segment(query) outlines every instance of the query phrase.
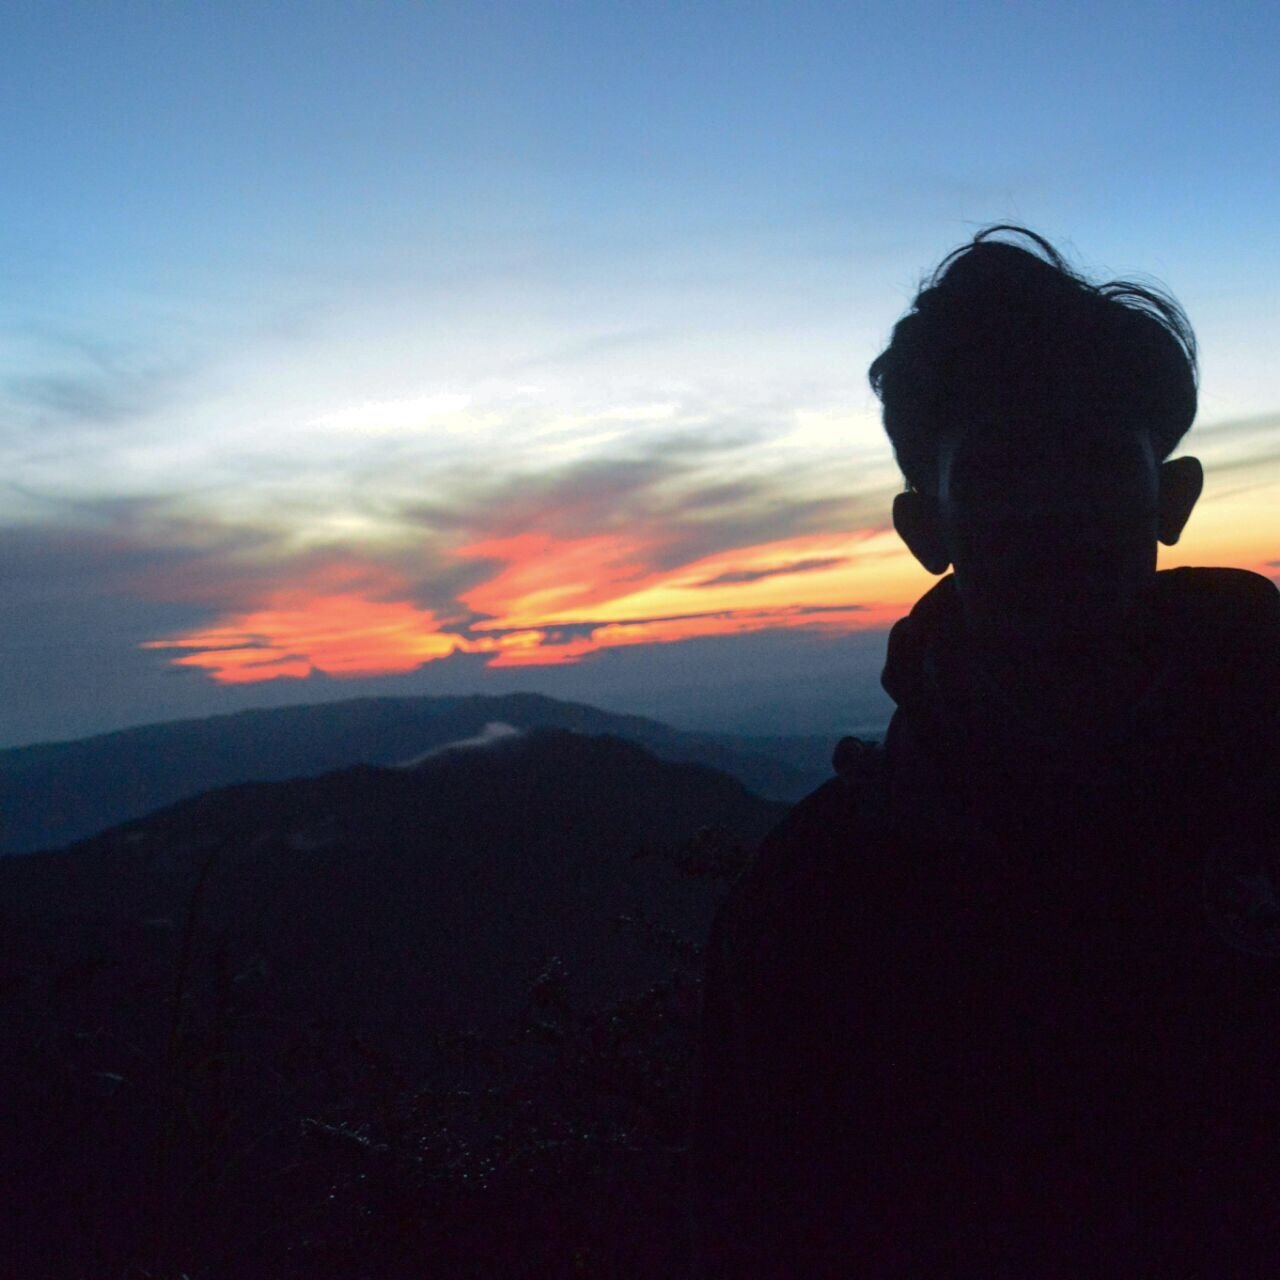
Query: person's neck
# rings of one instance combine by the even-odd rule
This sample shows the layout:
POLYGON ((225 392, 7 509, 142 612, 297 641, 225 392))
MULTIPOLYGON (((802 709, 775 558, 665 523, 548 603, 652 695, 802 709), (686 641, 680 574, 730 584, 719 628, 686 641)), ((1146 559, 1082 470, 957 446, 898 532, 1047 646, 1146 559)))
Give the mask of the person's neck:
POLYGON ((1111 735, 1125 720, 1145 688, 1149 665, 1129 630, 1098 638, 1040 645, 976 641, 969 644, 970 669, 981 715, 1016 719, 1019 728, 1043 739, 1073 741, 1111 735))

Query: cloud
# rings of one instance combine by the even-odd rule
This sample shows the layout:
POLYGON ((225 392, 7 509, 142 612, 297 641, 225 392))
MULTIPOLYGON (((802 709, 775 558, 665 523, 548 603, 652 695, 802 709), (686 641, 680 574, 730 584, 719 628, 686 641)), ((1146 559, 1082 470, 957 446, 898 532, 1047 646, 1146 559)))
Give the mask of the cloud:
POLYGON ((776 567, 753 570, 734 570, 726 571, 704 580, 698 585, 708 587, 755 582, 766 578, 824 569, 847 562, 847 557, 816 557, 776 567))
POLYGON ((339 697, 371 688, 469 687, 536 670, 541 683, 556 669, 599 667, 607 655, 689 644, 729 644, 744 636, 778 631, 835 635, 878 626, 894 603, 882 585, 861 589, 856 572, 887 552, 874 533, 886 527, 891 486, 858 466, 816 468, 808 459, 761 462, 757 429, 688 430, 670 420, 653 439, 611 441, 591 456, 542 462, 496 455, 484 466, 455 461, 419 483, 403 458, 398 486, 371 470, 343 508, 291 493, 264 508, 257 493, 217 490, 93 496, 28 491, 24 522, 0 526, 0 586, 7 602, 0 628, 0 742, 28 741, 236 706, 339 697))
POLYGON ((464 393, 440 392, 426 395, 378 401, 368 401, 318 415, 308 425, 338 432, 378 436, 389 434, 420 431, 429 424, 438 428, 440 420, 459 413, 470 406, 473 397, 464 393))
POLYGON ((4 384, 3 394, 10 407, 17 406, 23 408, 33 425, 46 426, 60 422, 81 422, 108 423, 137 415, 148 403, 146 380, 87 375, 44 375, 9 378, 4 384))
POLYGON ((1197 428, 1187 437, 1186 444, 1189 451, 1200 457, 1205 467, 1207 482, 1206 496, 1215 501, 1265 486, 1280 485, 1280 412, 1221 422, 1197 428), (1223 489, 1222 482, 1229 477, 1246 481, 1243 485, 1223 489))
POLYGON ((112 427, 149 415, 170 401, 193 369, 192 359, 121 340, 107 341, 56 328, 28 323, 9 335, 12 340, 7 357, 17 370, 0 374, 0 401, 8 427, 25 429, 25 433, 63 433, 83 428, 112 427))
POLYGON ((1206 424, 1198 424, 1186 438, 1186 443, 1197 447, 1203 444, 1215 446, 1224 439, 1238 441, 1256 436, 1270 436, 1280 433, 1280 412, 1270 412, 1239 418, 1228 419, 1206 424))
MULTIPOLYGON (((413 458, 412 432, 396 422, 390 449, 369 448, 338 502, 293 484, 283 467, 277 500, 264 504, 261 490, 219 486, 138 496, 75 496, 28 490, 27 523, 0 529, 0 583, 8 588, 9 643, 28 655, 51 650, 67 689, 97 680, 99 707, 120 706, 110 688, 140 690, 161 672, 194 672, 200 679, 159 684, 137 703, 162 709, 196 704, 211 682, 226 691, 341 687, 399 678, 465 657, 477 671, 589 663, 604 652, 775 629, 835 630, 877 625, 881 612, 864 610, 848 573, 883 552, 863 544, 886 524, 892 486, 857 462, 820 467, 810 456, 761 458, 762 425, 727 420, 694 428, 665 401, 656 434, 609 439, 583 457, 501 452, 429 465, 413 458)), ((55 696, 49 715, 66 716, 72 709, 55 696)), ((387 422, 385 403, 359 409, 387 422)))
POLYGON ((208 704, 201 686, 159 678, 173 669, 162 656, 139 647, 155 635, 201 627, 216 617, 215 611, 194 602, 152 595, 138 587, 154 573, 168 573, 184 555, 180 548, 129 538, 117 527, 113 530, 81 525, 0 529, 0 591, 6 606, 0 610, 0 745, 74 736, 144 719, 165 719, 208 704))
POLYGON ((479 734, 469 737, 456 740, 397 763, 394 767, 401 768, 413 768, 429 760, 454 753, 481 750, 512 738, 521 736, 522 731, 507 723, 494 721, 486 723, 479 734))
POLYGON ((183 513, 175 504, 156 500, 120 499, 113 500, 45 502, 44 519, 0 528, 0 583, 10 594, 9 600, 92 598, 145 601, 181 606, 218 604, 217 594, 207 600, 198 585, 203 576, 224 577, 229 567, 270 552, 270 539, 251 527, 238 527, 183 513), (169 584, 182 584, 182 591, 164 589, 169 584))
POLYGON ((408 501, 400 517, 438 533, 469 534, 478 542, 537 533, 558 540, 623 532, 651 548, 654 569, 668 571, 719 552, 839 528, 889 528, 892 497, 899 485, 886 471, 866 473, 850 459, 822 464, 806 459, 773 469, 762 467, 752 453, 758 441, 746 438, 700 438, 695 434, 661 437, 616 453, 552 467, 525 470, 452 473, 440 488, 450 494, 448 500, 408 501))
POLYGON ((224 683, 254 682, 268 675, 306 676, 316 669, 335 676, 367 676, 407 670, 448 655, 461 645, 457 637, 441 633, 433 616, 405 601, 379 601, 351 588, 306 582, 278 587, 261 605, 220 619, 218 624, 144 642, 143 648, 168 652, 175 663, 202 668, 224 683))
POLYGON ((393 536, 365 541, 329 520, 323 540, 303 525, 299 535, 282 526, 271 571, 256 583, 242 570, 234 576, 241 598, 214 628, 154 639, 181 664, 201 666, 224 682, 260 679, 263 636, 269 636, 283 674, 306 676, 309 664, 284 654, 307 654, 316 669, 351 676, 408 669, 458 650, 489 654, 495 666, 578 661, 603 648, 773 626, 802 626, 834 598, 846 622, 851 616, 850 581, 837 584, 830 576, 855 564, 850 546, 887 529, 892 488, 878 477, 797 463, 770 473, 751 470, 750 437, 732 432, 676 432, 596 456, 538 468, 455 468, 438 475, 432 500, 382 498, 380 517, 393 536), (713 585, 718 595, 714 609, 697 597, 713 585), (804 578, 815 584, 798 594, 785 583, 804 578))
POLYGON ((898 552, 875 543, 873 530, 823 533, 730 550, 666 568, 661 562, 670 535, 659 526, 639 524, 618 531, 572 537, 531 531, 453 546, 407 575, 398 567, 409 559, 401 551, 384 557, 354 548, 314 548, 292 556, 277 548, 273 574, 269 565, 221 566, 193 562, 165 575, 166 592, 205 602, 235 586, 241 606, 221 613, 212 624, 147 639, 146 646, 185 666, 198 667, 223 683, 254 682, 266 674, 304 678, 314 669, 346 678, 409 670, 457 652, 484 654, 495 667, 579 661, 604 648, 673 641, 693 635, 734 634, 759 628, 862 625, 866 606, 857 598, 857 566, 898 552), (440 608, 423 605, 424 585, 433 586, 440 608), (433 576, 433 568, 454 587, 466 583, 454 598, 433 576), (457 561, 473 561, 474 572, 459 579, 457 561))

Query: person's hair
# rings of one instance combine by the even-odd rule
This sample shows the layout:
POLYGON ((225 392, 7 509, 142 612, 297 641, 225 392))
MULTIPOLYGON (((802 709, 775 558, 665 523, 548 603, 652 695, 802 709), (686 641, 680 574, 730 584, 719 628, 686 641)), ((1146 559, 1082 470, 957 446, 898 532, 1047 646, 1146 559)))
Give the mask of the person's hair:
POLYGON ((941 438, 952 429, 1033 430, 1051 416, 1058 421, 1091 420, 1109 426, 1146 428, 1159 459, 1168 458, 1193 421, 1197 406, 1197 353, 1193 329, 1179 304, 1162 290, 1121 279, 1095 285, 1074 271, 1047 240, 1023 227, 1001 224, 982 229, 971 242, 948 254, 921 287, 908 313, 895 325, 889 345, 869 366, 869 380, 883 407, 883 422, 908 487, 924 491, 934 488, 941 438), (1033 248, 993 237, 999 232, 1027 239, 1033 248))

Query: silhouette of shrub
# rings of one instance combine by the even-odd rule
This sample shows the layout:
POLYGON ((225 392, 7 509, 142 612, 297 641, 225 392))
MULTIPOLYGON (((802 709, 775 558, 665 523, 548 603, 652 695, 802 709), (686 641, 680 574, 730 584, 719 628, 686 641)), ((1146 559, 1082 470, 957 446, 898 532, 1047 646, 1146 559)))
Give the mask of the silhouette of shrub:
MULTIPOLYGON (((629 1276, 678 1275, 688 1266, 685 1171, 692 1062, 699 1009, 703 947, 638 911, 615 918, 616 927, 638 931, 671 965, 666 978, 594 1012, 575 1010, 568 991, 569 975, 558 956, 551 956, 531 983, 519 1026, 504 1036, 486 1036, 474 1030, 436 1034, 436 1048, 457 1074, 454 1084, 406 1089, 376 1118, 355 1098, 336 1103, 329 1114, 306 1121, 307 1133, 335 1175, 290 1253, 308 1275, 353 1274, 361 1266, 371 1274, 629 1276)), ((685 875, 731 883, 745 866, 751 851, 716 829, 705 828, 680 846, 644 855, 666 857, 685 875)))
MULTIPOLYGON (((372 1027, 356 1033, 318 1021, 271 1026, 256 1012, 255 995, 281 980, 260 964, 261 939, 205 922, 203 897, 216 857, 211 853, 198 867, 184 917, 164 939, 168 968, 158 968, 149 1029, 126 1055, 68 1060, 61 1076, 47 1073, 51 1109, 62 1108, 83 1076, 93 1088, 80 1107, 94 1109, 112 1161, 66 1134, 68 1168, 87 1195, 64 1215, 82 1225, 54 1275, 173 1280, 263 1280, 451 1277, 680 1275, 686 1260, 685 1169, 690 1076, 701 989, 702 945, 638 908, 615 917, 613 927, 636 936, 661 959, 661 978, 601 1006, 578 1008, 571 973, 558 955, 549 955, 529 982, 521 1015, 502 1032, 434 1027, 425 1013, 414 1060, 434 1062, 428 1078, 372 1027)), ((637 856, 667 860, 684 877, 729 885, 750 854, 722 831, 706 828, 675 847, 642 850, 637 856)))

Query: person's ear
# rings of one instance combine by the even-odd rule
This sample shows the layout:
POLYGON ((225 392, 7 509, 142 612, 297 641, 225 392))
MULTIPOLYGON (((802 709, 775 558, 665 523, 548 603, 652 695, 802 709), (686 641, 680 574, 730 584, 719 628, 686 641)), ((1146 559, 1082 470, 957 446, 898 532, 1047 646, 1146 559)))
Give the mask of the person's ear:
POLYGON ((1160 542, 1169 547, 1177 543, 1203 488, 1203 467, 1196 457, 1182 457, 1163 463, 1160 468, 1157 525, 1157 535, 1160 542))
POLYGON ((950 555, 946 547, 940 509, 936 498, 920 492, 910 491, 896 495, 892 509, 894 528, 915 558, 930 573, 940 575, 950 567, 950 555))

